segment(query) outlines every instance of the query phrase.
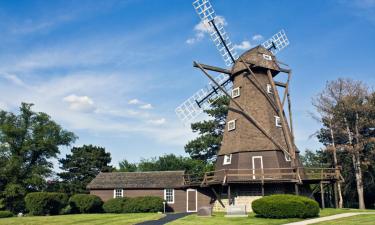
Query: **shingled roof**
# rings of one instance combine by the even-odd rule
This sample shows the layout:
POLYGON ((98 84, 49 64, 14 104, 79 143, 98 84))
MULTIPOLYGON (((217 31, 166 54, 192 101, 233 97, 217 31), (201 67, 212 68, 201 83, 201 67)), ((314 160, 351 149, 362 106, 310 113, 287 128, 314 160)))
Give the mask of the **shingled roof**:
POLYGON ((104 189, 127 188, 143 189, 152 188, 178 188, 184 186, 184 171, 154 171, 152 172, 118 172, 104 173, 100 173, 87 185, 87 189, 104 189))

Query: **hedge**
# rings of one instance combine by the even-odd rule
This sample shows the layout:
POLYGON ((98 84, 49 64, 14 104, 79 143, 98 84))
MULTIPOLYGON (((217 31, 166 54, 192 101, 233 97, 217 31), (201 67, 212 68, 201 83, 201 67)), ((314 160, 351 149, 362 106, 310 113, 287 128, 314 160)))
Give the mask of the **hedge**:
POLYGON ((0 218, 5 218, 14 216, 13 215, 13 213, 9 211, 0 211, 0 218))
POLYGON ((304 218, 317 217, 319 214, 319 204, 315 201, 309 198, 302 196, 293 195, 285 194, 278 194, 264 197, 256 200, 252 202, 252 208, 254 212, 258 216, 268 218, 304 218))
POLYGON ((74 194, 69 200, 69 205, 71 206, 72 212, 77 213, 95 213, 102 212, 102 208, 103 202, 98 196, 86 194, 74 194))
POLYGON ((103 208, 104 212, 109 213, 121 213, 123 212, 123 208, 125 203, 128 199, 129 198, 115 198, 107 201, 103 204, 103 208))
POLYGON ((163 199, 159 197, 149 196, 143 196, 145 197, 140 197, 130 198, 126 201, 123 207, 123 213, 133 213, 152 212, 159 212, 163 211, 163 199))
POLYGON ((26 195, 25 199, 26 207, 30 214, 35 215, 56 215, 60 213, 61 209, 65 207, 68 203, 68 197, 67 195, 63 193, 43 192, 34 192, 26 195))
POLYGON ((143 196, 145 197, 125 198, 117 198, 109 200, 108 201, 104 203, 103 208, 106 213, 131 213, 154 212, 162 212, 163 210, 163 199, 159 197, 149 196, 143 196))

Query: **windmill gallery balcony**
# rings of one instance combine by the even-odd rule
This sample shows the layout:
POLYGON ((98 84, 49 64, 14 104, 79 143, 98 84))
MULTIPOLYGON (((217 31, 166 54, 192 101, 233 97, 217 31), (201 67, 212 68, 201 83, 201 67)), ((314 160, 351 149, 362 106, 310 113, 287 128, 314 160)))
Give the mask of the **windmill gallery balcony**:
POLYGON ((339 168, 301 168, 275 168, 253 169, 225 169, 207 172, 203 175, 191 174, 185 174, 185 185, 206 186, 219 184, 242 183, 287 183, 306 184, 313 183, 343 181, 339 168))

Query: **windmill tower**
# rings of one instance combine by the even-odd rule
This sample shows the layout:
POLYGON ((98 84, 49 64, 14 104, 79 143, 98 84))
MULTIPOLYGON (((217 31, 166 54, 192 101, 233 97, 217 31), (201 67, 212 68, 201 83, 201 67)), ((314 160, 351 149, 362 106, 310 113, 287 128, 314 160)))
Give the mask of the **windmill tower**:
MULTIPOLYGON (((219 97, 225 95, 230 98, 229 110, 226 121, 226 125, 220 150, 217 156, 215 170, 206 174, 201 185, 211 187, 219 202, 223 192, 227 193, 229 204, 233 203, 236 197, 247 196, 260 196, 270 193, 299 193, 302 189, 304 182, 322 182, 321 178, 309 179, 299 162, 297 149, 294 142, 290 95, 289 91, 291 74, 291 69, 285 64, 279 61, 275 55, 289 45, 289 41, 283 29, 262 44, 245 52, 239 57, 222 24, 215 22, 217 17, 211 3, 207 0, 195 0, 193 5, 197 13, 210 32, 211 38, 229 69, 206 65, 194 61, 193 65, 201 70, 210 80, 209 84, 200 90, 176 108, 176 115, 185 123, 189 123, 195 119, 219 97), (275 81, 275 77, 279 77, 284 74, 286 82, 275 81), (210 72, 219 73, 216 77, 210 72)), ((330 177, 323 178, 330 181, 337 179, 337 173, 333 172, 330 177)))

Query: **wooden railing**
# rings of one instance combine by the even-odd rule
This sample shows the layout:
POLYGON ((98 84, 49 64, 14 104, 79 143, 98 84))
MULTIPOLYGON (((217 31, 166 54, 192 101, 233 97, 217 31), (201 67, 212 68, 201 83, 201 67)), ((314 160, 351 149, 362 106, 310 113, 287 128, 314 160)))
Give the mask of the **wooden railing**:
POLYGON ((225 183, 246 182, 255 182, 260 183, 277 181, 282 182, 302 182, 302 180, 339 180, 342 178, 339 169, 331 168, 304 168, 275 168, 253 169, 225 169, 214 171, 206 172, 203 176, 199 175, 189 174, 185 175, 185 184, 188 185, 201 185, 201 186, 218 183, 227 184, 225 183))

